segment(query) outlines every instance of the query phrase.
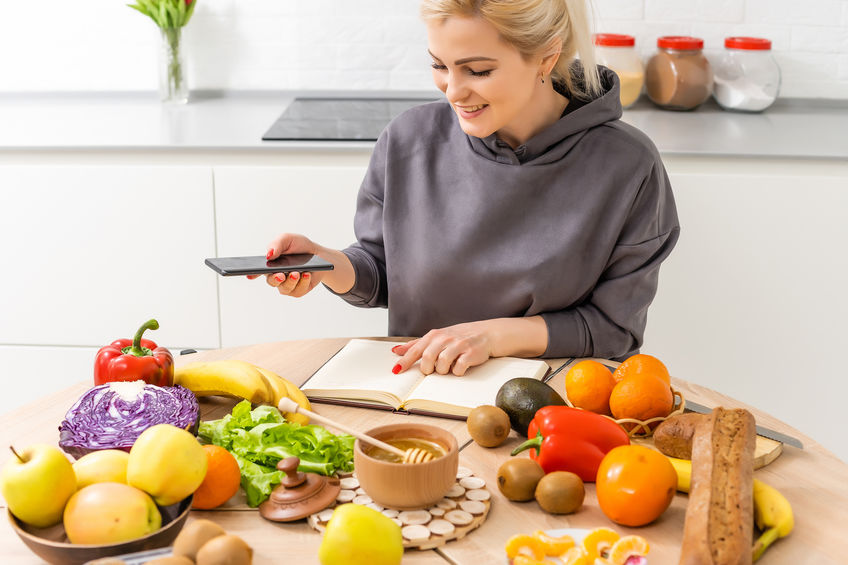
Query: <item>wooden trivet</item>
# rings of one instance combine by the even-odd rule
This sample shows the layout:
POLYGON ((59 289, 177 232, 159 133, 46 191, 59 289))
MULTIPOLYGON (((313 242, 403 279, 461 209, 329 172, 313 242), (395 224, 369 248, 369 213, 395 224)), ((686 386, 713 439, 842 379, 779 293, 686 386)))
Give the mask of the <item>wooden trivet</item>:
POLYGON ((386 508, 374 502, 360 486, 355 474, 341 479, 342 489, 333 505, 308 517, 307 522, 313 528, 323 533, 336 505, 350 502, 363 505, 381 512, 399 525, 404 538, 404 548, 414 548, 425 550, 440 546, 451 540, 460 539, 483 523, 487 516, 491 506, 491 494, 486 488, 484 480, 474 476, 471 470, 465 467, 459 467, 455 484, 442 500, 430 507, 413 510, 402 510, 386 508))

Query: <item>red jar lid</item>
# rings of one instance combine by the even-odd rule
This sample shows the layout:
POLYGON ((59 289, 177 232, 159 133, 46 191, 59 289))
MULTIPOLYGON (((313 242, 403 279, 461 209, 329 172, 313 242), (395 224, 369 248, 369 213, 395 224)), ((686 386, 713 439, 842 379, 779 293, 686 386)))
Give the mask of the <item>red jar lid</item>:
POLYGON ((621 34, 594 34, 594 41, 595 45, 603 46, 624 47, 630 47, 635 46, 635 39, 633 36, 621 34))
POLYGON ((771 50, 771 41, 767 39, 751 37, 729 37, 725 39, 725 48, 752 50, 771 50))
POLYGON ((695 50, 703 48, 703 39, 694 37, 682 36, 664 36, 657 39, 657 46, 660 48, 680 50, 695 50))

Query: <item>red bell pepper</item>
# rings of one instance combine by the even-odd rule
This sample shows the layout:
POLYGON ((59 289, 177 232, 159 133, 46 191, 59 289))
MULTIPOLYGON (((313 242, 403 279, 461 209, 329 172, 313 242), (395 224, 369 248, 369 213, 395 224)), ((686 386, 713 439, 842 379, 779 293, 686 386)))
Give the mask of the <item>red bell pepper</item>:
POLYGON ((94 378, 95 386, 118 381, 132 381, 141 380, 149 384, 160 386, 173 386, 174 376, 174 362, 172 354, 167 348, 159 347, 151 340, 142 339, 142 334, 148 329, 156 330, 160 327, 156 320, 152 319, 143 324, 136 333, 133 339, 119 339, 100 349, 96 356, 94 370, 94 378))
POLYGON ((630 444, 629 436, 621 426, 610 418, 585 410, 563 406, 547 406, 538 410, 528 428, 528 440, 511 452, 513 456, 529 448, 535 448, 529 452, 530 458, 537 461, 546 473, 557 471, 567 471, 575 473, 585 482, 594 482, 601 462, 608 451, 618 446, 630 444))

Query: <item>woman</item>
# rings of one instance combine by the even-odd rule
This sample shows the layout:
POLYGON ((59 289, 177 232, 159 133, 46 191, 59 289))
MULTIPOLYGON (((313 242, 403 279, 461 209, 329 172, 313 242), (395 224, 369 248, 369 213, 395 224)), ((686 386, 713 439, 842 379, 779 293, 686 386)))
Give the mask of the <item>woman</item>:
POLYGON ((298 234, 282 234, 269 245, 268 259, 283 253, 313 253, 335 264, 334 272, 267 276, 267 282, 288 296, 303 296, 321 282, 352 305, 389 307, 389 335, 423 336, 394 349, 399 357, 393 372, 403 372, 419 360, 422 373, 460 374, 494 356, 623 358, 637 352, 642 342, 648 307, 656 292, 659 266, 674 247, 679 230, 673 196, 657 150, 643 134, 620 121, 619 82, 613 71, 595 65, 583 0, 423 0, 421 11, 427 30, 434 80, 447 99, 408 110, 388 125, 377 142, 359 195, 354 223, 357 242, 344 250, 330 250, 298 234))

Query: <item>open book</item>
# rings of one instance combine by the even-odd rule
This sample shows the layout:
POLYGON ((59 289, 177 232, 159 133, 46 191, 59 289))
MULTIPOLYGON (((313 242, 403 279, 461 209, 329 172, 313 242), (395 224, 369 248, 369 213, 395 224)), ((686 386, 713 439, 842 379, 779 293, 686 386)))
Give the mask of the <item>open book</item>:
POLYGON ((390 371, 400 358, 390 350, 399 342, 352 339, 300 387, 309 399, 314 401, 370 407, 464 419, 474 407, 484 404, 494 405, 497 392, 506 381, 516 377, 527 377, 542 380, 550 368, 546 362, 536 359, 526 359, 507 357, 490 359, 483 364, 469 369, 464 376, 432 374, 423 376, 416 364, 403 373, 395 375, 390 371))

